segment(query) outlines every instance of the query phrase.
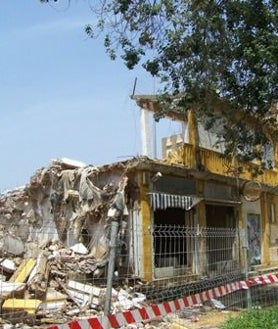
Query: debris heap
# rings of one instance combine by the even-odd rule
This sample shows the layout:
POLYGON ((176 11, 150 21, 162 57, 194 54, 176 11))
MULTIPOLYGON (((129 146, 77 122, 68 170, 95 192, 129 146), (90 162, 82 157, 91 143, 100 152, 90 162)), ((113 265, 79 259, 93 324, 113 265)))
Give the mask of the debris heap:
MULTIPOLYGON (((88 276, 93 280, 104 276, 109 254, 109 212, 114 207, 113 202, 120 186, 122 177, 115 178, 113 182, 99 184, 98 168, 67 159, 53 161, 49 167, 38 170, 31 178, 29 184, 24 187, 0 195, 0 263, 1 275, 0 279, 2 307, 2 318, 15 323, 35 321, 44 322, 64 322, 74 316, 88 316, 102 312, 105 295, 105 286, 89 284, 88 276)), ((146 298, 142 295, 133 293, 129 288, 120 287, 118 291, 113 291, 113 311, 134 307, 146 298)))

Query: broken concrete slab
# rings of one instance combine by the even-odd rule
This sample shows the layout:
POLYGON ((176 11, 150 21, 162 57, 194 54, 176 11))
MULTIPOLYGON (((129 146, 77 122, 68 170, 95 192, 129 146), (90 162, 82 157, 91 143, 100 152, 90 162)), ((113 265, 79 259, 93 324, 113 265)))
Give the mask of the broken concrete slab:
POLYGON ((56 290, 52 288, 48 288, 46 293, 45 298, 42 302, 39 307, 39 310, 51 311, 56 310, 61 310, 66 308, 68 296, 65 294, 63 294, 56 290))
POLYGON ((0 281, 0 294, 1 298, 5 298, 9 296, 10 294, 15 292, 17 291, 21 291, 25 288, 25 284, 24 283, 12 282, 0 281))
POLYGON ((35 294, 36 298, 43 298, 45 295, 47 290, 48 284, 48 280, 50 268, 48 262, 48 255, 45 253, 41 253, 38 258, 37 257, 36 263, 31 272, 28 279, 27 284, 27 285, 29 292, 35 294))
POLYGON ((3 271, 9 273, 13 273, 16 269, 15 263, 11 260, 6 258, 2 258, 1 260, 0 258, 0 267, 2 270, 3 271))
POLYGON ((84 245, 83 243, 78 243, 69 248, 73 251, 78 254, 80 254, 84 255, 88 254, 89 251, 88 250, 84 245))
POLYGON ((2 251, 3 253, 10 254, 16 256, 18 256, 23 255, 23 254, 25 250, 25 246, 23 242, 20 238, 10 235, 5 235, 3 238, 3 242, 2 251))
POLYGON ((90 295, 99 297, 103 291, 104 290, 98 287, 76 281, 72 280, 68 280, 67 285, 67 287, 73 289, 86 293, 90 295))

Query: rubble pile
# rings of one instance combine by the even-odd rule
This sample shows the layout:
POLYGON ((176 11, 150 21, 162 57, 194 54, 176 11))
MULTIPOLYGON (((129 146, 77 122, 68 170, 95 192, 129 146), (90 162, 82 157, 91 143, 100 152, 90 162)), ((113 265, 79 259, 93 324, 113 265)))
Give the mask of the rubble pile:
POLYGON ((93 272, 104 264, 108 249, 107 230, 107 213, 118 187, 110 183, 101 189, 94 184, 93 179, 97 178, 98 168, 91 166, 79 166, 74 162, 55 161, 47 168, 43 168, 37 171, 26 187, 0 195, 0 256, 8 255, 19 256, 24 258, 37 257, 49 242, 55 242, 58 248, 64 247, 73 248, 76 244, 80 244, 79 254, 88 254, 88 259, 94 259, 94 264, 89 265, 89 260, 87 264, 83 263, 85 273, 93 272), (86 246, 82 248, 82 244, 86 246))
MULTIPOLYGON (((43 323, 56 322, 65 322, 75 316, 88 316, 101 314, 105 295, 105 286, 88 284, 88 275, 93 280, 104 275, 108 261, 109 251, 109 221, 111 217, 110 212, 120 205, 114 205, 115 197, 119 191, 123 177, 114 177, 114 181, 107 184, 99 183, 98 168, 89 166, 67 159, 53 161, 49 167, 38 170, 31 178, 29 184, 24 187, 0 195, 0 291, 2 307, 2 318, 15 323, 35 321, 43 323)), ((113 312, 134 307, 145 300, 145 296, 133 292, 120 286, 118 291, 113 290, 111 307, 113 312)))

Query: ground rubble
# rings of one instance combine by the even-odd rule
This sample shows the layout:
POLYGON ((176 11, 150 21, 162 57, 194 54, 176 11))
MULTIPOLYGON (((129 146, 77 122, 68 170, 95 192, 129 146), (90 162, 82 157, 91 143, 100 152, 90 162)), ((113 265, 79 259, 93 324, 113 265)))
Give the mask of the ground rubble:
MULTIPOLYGON (((23 329, 48 327, 52 324, 62 324, 76 320, 103 316, 104 304, 106 293, 105 285, 92 284, 82 279, 80 272, 70 272, 66 269, 68 264, 78 264, 86 261, 86 255, 81 255, 70 249, 63 248, 56 243, 47 245, 42 253, 36 260, 32 258, 22 259, 18 257, 13 260, 6 258, 1 262, 2 270, 7 276, 8 280, 2 282, 2 312, 0 322, 0 326, 6 329, 25 328, 23 329)), ((198 328, 197 324, 203 317, 217 309, 211 304, 199 305, 172 313, 146 321, 127 325, 120 328, 145 328, 149 329, 160 328, 198 328)), ((122 282, 112 288, 111 313, 118 313, 150 306, 144 294, 136 292, 134 286, 128 286, 122 282)), ((209 326, 201 328, 215 328, 209 326)))

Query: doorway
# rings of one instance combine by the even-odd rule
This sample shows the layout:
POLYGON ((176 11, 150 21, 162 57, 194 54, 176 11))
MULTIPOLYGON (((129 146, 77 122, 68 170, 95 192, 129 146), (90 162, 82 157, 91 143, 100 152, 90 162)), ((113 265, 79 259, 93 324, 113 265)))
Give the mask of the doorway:
POLYGON ((207 226, 206 231, 206 252, 208 265, 207 272, 215 275, 222 274, 235 270, 239 264, 239 242, 238 232, 236 228, 236 216, 235 207, 223 205, 207 204, 206 207, 206 222, 207 226))
MULTIPOLYGON (((175 269, 189 267, 192 265, 192 257, 194 245, 193 244, 193 236, 192 232, 194 223, 194 210, 187 211, 179 208, 167 208, 165 209, 158 209, 154 211, 153 224, 153 239, 154 261, 155 268, 170 268, 175 269)), ((164 269, 165 273, 168 272, 164 269)))

